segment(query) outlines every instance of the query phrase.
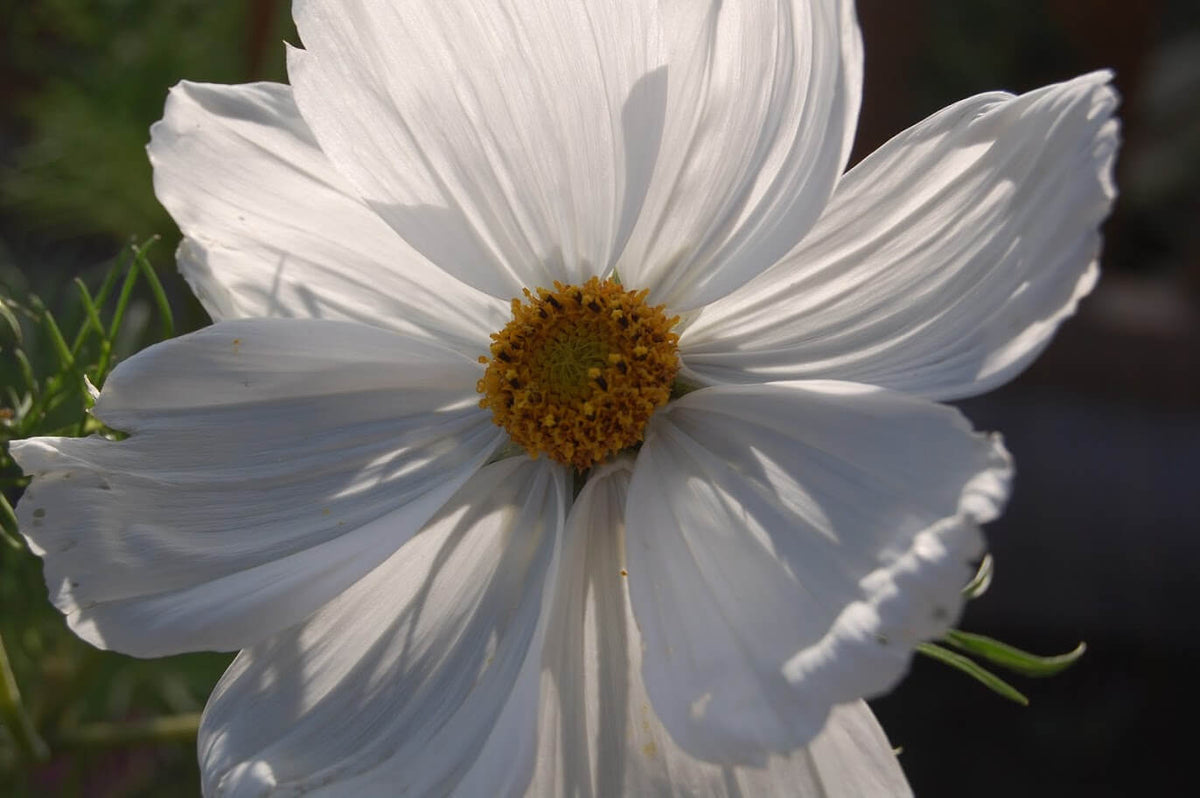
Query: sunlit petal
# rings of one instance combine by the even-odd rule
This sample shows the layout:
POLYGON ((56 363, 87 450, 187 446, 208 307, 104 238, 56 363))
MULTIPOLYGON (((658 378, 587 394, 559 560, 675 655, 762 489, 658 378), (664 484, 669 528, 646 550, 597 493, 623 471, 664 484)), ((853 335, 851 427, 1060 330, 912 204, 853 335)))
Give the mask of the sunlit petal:
POLYGON ((1007 496, 1012 466, 998 440, 974 434, 957 411, 918 399, 849 383, 790 383, 701 389, 672 404, 652 422, 629 489, 627 563, 634 612, 645 643, 642 673, 653 705, 674 739, 693 756, 730 764, 764 764, 769 753, 788 751, 817 737, 832 706, 889 689, 905 671, 914 644, 939 635, 956 620, 983 541, 977 525, 996 516, 1007 496))
POLYGON ((449 276, 412 249, 360 199, 324 155, 295 107, 290 86, 266 83, 226 87, 183 82, 170 92, 163 120, 154 125, 148 151, 154 170, 156 193, 187 237, 178 252, 179 268, 215 320, 257 316, 309 317, 358 321, 440 341, 474 355, 486 350, 488 335, 506 316, 504 305, 449 276))
POLYGON ((266 791, 361 796, 448 794, 511 795, 529 781, 535 747, 538 673, 544 598, 558 549, 568 491, 567 472, 558 465, 511 459, 480 470, 417 537, 307 621, 241 653, 214 692, 204 716, 198 743, 207 794, 258 795, 266 791))
POLYGON ((1119 129, 1112 115, 1117 100, 1106 73, 1097 73, 1019 96, 990 93, 959 102, 901 134, 848 173, 816 228, 781 264, 741 290, 705 309, 680 340, 686 367, 704 381, 750 382, 816 378, 855 380, 943 400, 976 394, 1005 383, 1028 365, 1095 282, 1101 238, 1098 229, 1116 197, 1111 175, 1119 129))
POLYGON ((401 4, 351 0, 298 0, 293 11, 305 49, 289 52, 289 72, 301 111, 327 155, 370 205, 413 246, 461 280, 503 299, 519 296, 524 287, 552 286, 554 279, 576 283, 610 268, 636 218, 659 145, 667 78, 663 72, 657 3, 645 0, 617 3, 564 3, 559 0, 416 0, 401 4))
POLYGON ((652 289, 652 299, 686 311, 716 299, 763 272, 797 243, 817 220, 845 166, 858 113, 862 76, 862 53, 858 26, 851 0, 778 0, 774 2, 702 2, 670 0, 661 4, 667 40, 669 92, 663 145, 639 224, 618 267, 624 281, 652 289))
POLYGON ((863 702, 835 707, 823 732, 806 747, 786 756, 770 756, 764 768, 729 767, 696 759, 678 746, 658 719, 642 679, 643 640, 629 602, 623 541, 624 519, 632 461, 622 460, 595 473, 577 498, 569 520, 544 647, 538 769, 528 794, 535 796, 698 796, 777 795, 854 798, 866 795, 902 797, 910 793, 891 746, 863 702))
POLYGON ((78 634, 93 644, 141 656, 246 646, 302 619, 384 560, 428 520, 499 444, 501 435, 473 399, 477 366, 447 349, 368 326, 339 322, 274 319, 227 322, 156 346, 123 363, 109 378, 93 412, 111 427, 129 433, 128 440, 36 438, 11 444, 15 459, 34 479, 17 508, 21 524, 33 550, 43 556, 52 599, 78 634))

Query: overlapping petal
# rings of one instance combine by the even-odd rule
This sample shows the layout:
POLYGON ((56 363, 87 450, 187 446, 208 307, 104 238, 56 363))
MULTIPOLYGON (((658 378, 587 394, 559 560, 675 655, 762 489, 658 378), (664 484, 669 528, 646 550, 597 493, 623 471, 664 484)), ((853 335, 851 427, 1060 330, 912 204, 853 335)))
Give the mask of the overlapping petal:
POLYGON ((373 568, 418 530, 497 447, 502 435, 475 403, 476 364, 444 347, 357 323, 271 319, 227 322, 153 347, 118 366, 94 406, 95 416, 130 435, 127 440, 38 438, 12 443, 12 454, 33 480, 17 508, 21 526, 34 551, 43 556, 52 598, 77 634, 96 645, 146 657, 199 649, 237 649, 301 620, 373 568))
POLYGON ((328 156, 378 213, 418 250, 466 282, 503 299, 520 295, 523 287, 551 286, 554 279, 578 283, 609 268, 636 218, 658 148, 666 91, 656 2, 566 3, 555 0, 417 0, 400 4, 361 0, 297 0, 292 8, 305 49, 289 52, 289 74, 302 112, 328 156))
POLYGON ((179 84, 150 142, 157 194, 185 232, 179 265, 215 319, 236 319, 144 351, 112 372, 94 412, 127 440, 39 438, 12 444, 13 456, 34 479, 17 510, 23 533, 45 562, 52 598, 85 640, 138 655, 245 647, 208 704, 199 738, 206 793, 369 795, 908 795, 908 785, 863 698, 889 688, 905 671, 915 643, 941 635, 957 618, 986 523, 1006 501, 1012 466, 999 440, 975 434, 958 412, 927 401, 977 394, 1019 373, 1093 284, 1118 134, 1108 73, 1099 73, 1023 95, 987 94, 961 102, 905 132, 843 177, 860 99, 863 52, 852 0, 630 0, 621 4, 539 0, 294 0, 304 48, 288 52, 293 86, 179 84), (686 378, 708 384, 657 411, 639 451, 593 470, 573 501, 567 467, 522 457, 484 465, 505 439, 476 401, 476 360, 522 290, 613 273, 687 318, 680 349, 686 378))
POLYGON ((1117 99, 1103 71, 1023 95, 985 94, 955 104, 896 137, 846 175, 818 225, 783 262, 744 288, 706 308, 680 340, 686 367, 703 381, 742 382, 819 378, 854 380, 943 400, 981 393, 1009 380, 1029 364, 1096 281, 1099 229, 1116 195, 1111 176, 1119 126, 1112 116, 1117 99))
POLYGON ((914 398, 849 383, 807 382, 701 389, 668 406, 652 420, 629 488, 626 556, 633 607, 645 644, 642 673, 654 707, 677 743, 691 755, 727 764, 764 763, 769 752, 786 752, 815 738, 834 705, 884 691, 902 675, 915 642, 939 636, 956 619, 962 603, 961 591, 983 546, 978 524, 996 516, 1008 492, 1011 465, 999 441, 975 434, 955 410, 914 398))
POLYGON ((563 4, 544 0, 511 0, 483 5, 459 0, 394 5, 360 0, 351 4, 306 0, 294 8, 305 49, 290 52, 289 72, 301 109, 327 154, 377 212, 419 250, 459 278, 501 298, 516 296, 526 287, 579 281, 617 265, 624 279, 651 289, 654 299, 685 311, 721 296, 767 268, 792 247, 817 219, 844 166, 859 105, 862 63, 860 37, 851 2, 843 0, 808 2, 563 4))
POLYGON ((571 508, 544 647, 538 766, 529 794, 539 796, 698 796, 787 795, 853 798, 869 795, 905 796, 910 792, 892 750, 866 705, 862 701, 835 708, 824 731, 806 747, 785 757, 771 757, 764 768, 732 767, 698 760, 677 746, 659 720, 642 679, 643 640, 630 605, 625 575, 624 516, 633 460, 627 459, 602 468, 589 479, 571 508))
POLYGON ((796 244, 817 220, 845 166, 859 110, 862 75, 861 37, 851 0, 749 0, 743 2, 668 0, 661 3, 667 50, 669 90, 663 142, 641 218, 618 268, 625 282, 651 289, 651 298, 678 311, 694 309, 725 294, 767 269, 796 244))
POLYGON ((546 460, 510 459, 485 467, 455 496, 429 525, 388 560, 302 624, 241 653, 217 687, 203 717, 199 743, 206 795, 257 795, 273 790, 285 794, 380 796, 440 794, 513 795, 525 788, 533 765, 543 611, 557 555, 569 493, 567 470, 546 460))
POLYGON ((473 354, 487 350, 488 334, 504 323, 507 313, 504 304, 448 276, 411 248, 359 198, 323 154, 294 105, 291 87, 268 83, 234 86, 183 83, 171 90, 163 120, 154 125, 148 151, 154 170, 156 194, 187 236, 177 257, 180 269, 215 320, 257 316, 283 316, 353 320, 441 341, 473 354))

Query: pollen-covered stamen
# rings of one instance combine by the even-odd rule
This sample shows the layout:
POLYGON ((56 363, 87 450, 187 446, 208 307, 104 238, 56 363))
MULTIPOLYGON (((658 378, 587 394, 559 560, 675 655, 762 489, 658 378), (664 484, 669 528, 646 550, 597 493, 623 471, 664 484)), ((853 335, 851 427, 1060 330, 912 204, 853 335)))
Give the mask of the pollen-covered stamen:
POLYGON ((477 387, 481 394, 480 407, 492 409, 494 422, 507 430, 512 440, 536 457, 541 453, 582 470, 642 440, 646 423, 656 408, 666 403, 678 368, 677 335, 671 332, 679 317, 667 317, 663 307, 645 304, 646 291, 625 291, 617 282, 592 278, 582 286, 555 284, 555 290, 524 291, 526 301, 512 301, 513 319, 503 330, 492 335, 491 356, 479 359, 488 366, 477 387))

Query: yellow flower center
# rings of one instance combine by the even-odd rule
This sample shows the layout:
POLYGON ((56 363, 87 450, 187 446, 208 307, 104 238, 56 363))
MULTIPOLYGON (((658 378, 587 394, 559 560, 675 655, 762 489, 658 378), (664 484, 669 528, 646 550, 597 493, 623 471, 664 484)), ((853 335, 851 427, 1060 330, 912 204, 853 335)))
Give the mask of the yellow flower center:
POLYGON ((644 428, 655 409, 667 402, 678 367, 677 335, 671 332, 679 317, 667 317, 663 307, 645 304, 646 291, 626 291, 617 282, 593 277, 581 286, 555 284, 555 290, 524 291, 526 301, 512 300, 513 319, 499 332, 492 335, 491 357, 479 357, 488 368, 476 387, 481 394, 480 407, 492 409, 494 422, 508 431, 510 438, 536 458, 540 453, 581 470, 643 440, 644 428))

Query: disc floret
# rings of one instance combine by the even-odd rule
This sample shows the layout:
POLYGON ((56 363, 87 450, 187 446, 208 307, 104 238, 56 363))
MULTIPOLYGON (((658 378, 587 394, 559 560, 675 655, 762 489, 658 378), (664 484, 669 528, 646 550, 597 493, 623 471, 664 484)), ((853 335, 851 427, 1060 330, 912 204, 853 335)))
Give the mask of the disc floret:
POLYGON ((592 278, 579 287, 555 282, 554 289, 524 290, 525 300, 512 300, 512 321, 492 337, 491 356, 479 358, 488 368, 476 387, 483 396, 479 406, 492 409, 494 421, 535 458, 542 454, 582 471, 613 454, 641 442, 651 414, 669 399, 671 386, 679 366, 677 350, 678 336, 671 331, 679 317, 667 317, 663 306, 646 305, 647 290, 627 291, 617 281, 592 278))

